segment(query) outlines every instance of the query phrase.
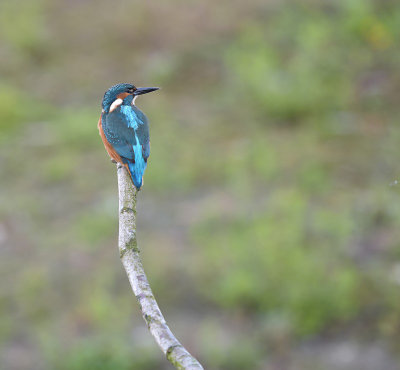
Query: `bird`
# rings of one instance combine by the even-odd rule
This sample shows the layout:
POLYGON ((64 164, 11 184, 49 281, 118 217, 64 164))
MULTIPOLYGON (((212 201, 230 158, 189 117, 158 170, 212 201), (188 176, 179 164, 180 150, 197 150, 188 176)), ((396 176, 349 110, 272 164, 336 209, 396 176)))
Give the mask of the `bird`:
POLYGON ((128 83, 119 83, 109 88, 105 93, 102 102, 102 111, 98 123, 98 129, 106 150, 112 161, 123 164, 128 171, 135 187, 140 190, 143 184, 143 177, 147 164, 150 153, 150 143, 148 119, 144 113, 136 107, 135 102, 138 96, 158 90, 158 87, 136 87, 132 84, 128 83))

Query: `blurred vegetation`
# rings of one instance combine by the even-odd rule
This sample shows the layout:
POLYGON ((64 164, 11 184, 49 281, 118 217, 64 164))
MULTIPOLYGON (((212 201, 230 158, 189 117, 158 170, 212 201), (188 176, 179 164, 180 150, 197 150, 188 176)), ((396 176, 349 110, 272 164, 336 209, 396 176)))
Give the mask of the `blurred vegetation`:
POLYGON ((27 2, 6 0, 0 3, 0 172, 2 188, 0 195, 0 367, 7 369, 169 369, 146 330, 117 254, 117 194, 115 169, 109 162, 96 129, 103 92, 115 82, 132 82, 140 86, 162 86, 160 92, 137 102, 151 121, 152 150, 143 191, 139 194, 138 231, 145 265, 160 304, 177 336, 211 369, 324 369, 361 368, 357 352, 345 367, 323 355, 335 343, 368 343, 383 351, 383 357, 369 359, 363 369, 398 369, 400 261, 400 228, 399 185, 390 186, 398 177, 400 76, 397 70, 400 62, 400 4, 395 0, 273 1, 175 1, 163 3, 132 1, 91 1, 39 0, 27 2))

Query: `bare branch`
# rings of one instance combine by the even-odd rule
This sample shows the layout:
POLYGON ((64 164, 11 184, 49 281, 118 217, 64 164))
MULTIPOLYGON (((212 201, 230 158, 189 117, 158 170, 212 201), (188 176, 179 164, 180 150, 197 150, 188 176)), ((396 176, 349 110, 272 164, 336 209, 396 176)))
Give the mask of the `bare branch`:
POLYGON ((120 257, 129 279, 133 291, 139 303, 142 314, 152 335, 167 358, 177 369, 204 369, 201 365, 182 345, 175 337, 167 325, 165 320, 159 308, 151 289, 143 268, 137 245, 136 232, 136 207, 137 191, 132 182, 126 169, 122 164, 117 165, 118 176, 119 198, 119 245, 120 257))

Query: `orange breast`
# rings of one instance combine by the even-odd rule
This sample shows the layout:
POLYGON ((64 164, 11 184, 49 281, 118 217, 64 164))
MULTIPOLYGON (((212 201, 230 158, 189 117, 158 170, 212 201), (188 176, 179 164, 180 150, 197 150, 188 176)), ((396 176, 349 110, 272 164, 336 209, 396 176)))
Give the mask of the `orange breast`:
POLYGON ((122 159, 112 146, 108 141, 105 135, 102 126, 102 124, 101 115, 98 122, 98 127, 100 135, 106 150, 111 158, 112 159, 119 163, 123 164, 127 169, 129 173, 129 170, 128 165, 123 163, 122 159))

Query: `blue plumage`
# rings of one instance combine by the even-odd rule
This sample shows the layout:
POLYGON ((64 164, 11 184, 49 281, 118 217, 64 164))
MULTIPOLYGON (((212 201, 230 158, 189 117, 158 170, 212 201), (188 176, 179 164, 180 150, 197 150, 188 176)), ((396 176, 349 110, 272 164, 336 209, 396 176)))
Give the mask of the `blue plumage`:
POLYGON ((149 127, 147 117, 133 103, 135 96, 156 90, 156 88, 137 88, 130 84, 118 84, 109 89, 106 93, 103 99, 103 112, 101 118, 101 128, 108 143, 104 143, 108 152, 112 156, 106 146, 110 145, 120 158, 113 158, 127 165, 133 182, 136 187, 140 189, 143 183, 143 175, 147 165, 147 160, 150 154, 150 148, 149 127))

